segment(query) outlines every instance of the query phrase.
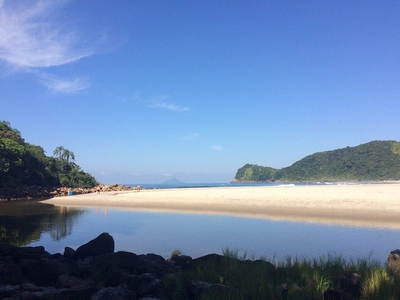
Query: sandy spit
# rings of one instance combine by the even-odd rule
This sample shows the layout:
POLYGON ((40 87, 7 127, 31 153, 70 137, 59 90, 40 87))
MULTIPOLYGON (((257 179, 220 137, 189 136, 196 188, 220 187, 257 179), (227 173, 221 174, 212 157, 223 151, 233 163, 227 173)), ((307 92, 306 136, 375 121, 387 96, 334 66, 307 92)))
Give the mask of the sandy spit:
POLYGON ((76 207, 99 207, 138 210, 145 211, 180 212, 185 213, 230 215, 277 220, 299 221, 330 224, 337 224, 349 226, 380 227, 400 229, 400 184, 395 182, 390 184, 372 184, 301 186, 223 187, 201 188, 156 189, 122 192, 109 192, 97 194, 89 194, 54 198, 42 202, 61 206, 76 207))

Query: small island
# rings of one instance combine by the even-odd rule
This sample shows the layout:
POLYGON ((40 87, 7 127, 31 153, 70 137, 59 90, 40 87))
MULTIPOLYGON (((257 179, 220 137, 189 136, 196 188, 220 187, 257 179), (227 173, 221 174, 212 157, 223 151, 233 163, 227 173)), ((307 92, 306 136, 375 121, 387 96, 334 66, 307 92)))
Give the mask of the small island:
POLYGON ((187 184, 181 181, 175 177, 172 178, 167 180, 162 183, 164 185, 185 185, 187 184))

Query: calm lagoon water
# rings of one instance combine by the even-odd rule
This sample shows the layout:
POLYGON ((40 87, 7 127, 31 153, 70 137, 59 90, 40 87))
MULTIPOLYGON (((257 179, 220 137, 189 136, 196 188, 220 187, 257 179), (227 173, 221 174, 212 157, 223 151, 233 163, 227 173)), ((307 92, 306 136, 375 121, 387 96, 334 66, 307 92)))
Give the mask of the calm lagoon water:
POLYGON ((370 258, 384 263, 390 251, 400 247, 400 230, 380 228, 363 228, 327 225, 300 222, 278 221, 228 216, 192 214, 127 211, 115 209, 82 209, 78 210, 54 207, 50 205, 38 203, 46 208, 48 214, 56 214, 52 217, 44 217, 46 214, 41 214, 42 220, 22 220, 23 216, 0 216, 0 226, 5 227, 9 222, 4 226, 4 219, 14 219, 13 224, 30 223, 29 229, 35 224, 41 227, 28 236, 33 236, 32 240, 24 243, 29 246, 43 245, 49 253, 63 253, 65 246, 76 248, 94 238, 103 232, 107 232, 114 236, 116 251, 123 250, 133 252, 138 254, 153 253, 168 257, 173 250, 178 249, 184 254, 196 257, 211 253, 222 254, 223 249, 237 250, 241 254, 245 253, 252 258, 265 258, 277 261, 285 260, 287 256, 313 259, 330 254, 339 254, 348 258, 370 258))

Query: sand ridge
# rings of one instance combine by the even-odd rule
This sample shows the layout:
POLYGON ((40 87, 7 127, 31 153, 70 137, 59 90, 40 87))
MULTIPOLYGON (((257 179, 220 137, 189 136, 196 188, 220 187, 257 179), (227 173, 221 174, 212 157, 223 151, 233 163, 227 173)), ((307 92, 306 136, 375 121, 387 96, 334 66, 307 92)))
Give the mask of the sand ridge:
POLYGON ((383 227, 400 229, 400 183, 395 183, 386 184, 365 184, 331 185, 292 186, 284 185, 279 186, 225 187, 164 189, 152 189, 137 191, 109 192, 97 194, 89 194, 54 198, 43 202, 62 206, 79 207, 102 207, 138 210, 217 214, 232 215, 280 220, 312 222, 331 224, 340 224, 350 226, 360 226, 383 227))

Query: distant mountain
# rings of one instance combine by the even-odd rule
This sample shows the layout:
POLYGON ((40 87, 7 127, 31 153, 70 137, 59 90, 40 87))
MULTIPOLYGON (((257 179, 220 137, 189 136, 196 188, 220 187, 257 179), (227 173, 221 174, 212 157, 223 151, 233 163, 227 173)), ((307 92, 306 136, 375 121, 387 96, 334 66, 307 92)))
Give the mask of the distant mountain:
POLYGON ((304 158, 285 168, 277 169, 255 165, 247 164, 238 169, 233 182, 252 181, 258 182, 263 181, 371 181, 394 180, 400 180, 400 142, 394 141, 373 141, 354 147, 348 147, 340 149, 315 153, 304 158))
POLYGON ((177 184, 185 184, 185 183, 181 181, 174 177, 175 178, 172 178, 163 182, 162 184, 176 185, 177 184))

